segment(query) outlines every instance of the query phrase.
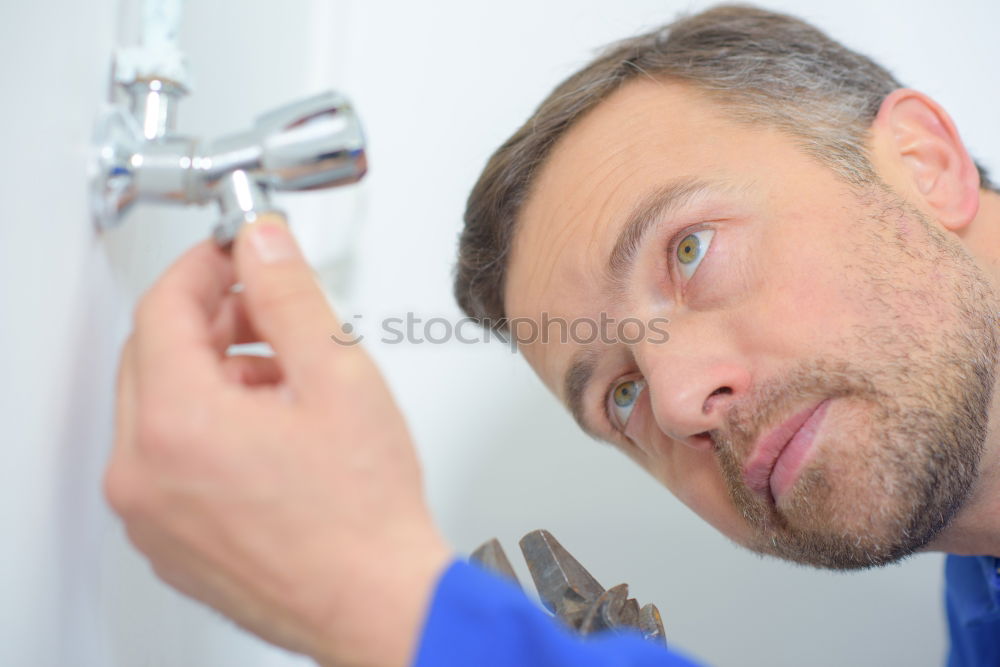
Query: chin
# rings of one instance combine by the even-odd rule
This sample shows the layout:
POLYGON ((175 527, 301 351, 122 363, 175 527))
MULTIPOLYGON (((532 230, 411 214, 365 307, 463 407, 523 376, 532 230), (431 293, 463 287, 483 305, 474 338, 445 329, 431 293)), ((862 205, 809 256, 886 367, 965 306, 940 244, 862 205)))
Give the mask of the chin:
POLYGON ((759 527, 751 546, 755 550, 801 564, 836 570, 859 570, 891 564, 926 549, 951 520, 961 503, 936 492, 932 478, 926 478, 927 486, 916 481, 912 475, 901 479, 883 470, 863 469, 837 476, 831 475, 829 470, 817 466, 804 471, 802 476, 768 521, 759 527))

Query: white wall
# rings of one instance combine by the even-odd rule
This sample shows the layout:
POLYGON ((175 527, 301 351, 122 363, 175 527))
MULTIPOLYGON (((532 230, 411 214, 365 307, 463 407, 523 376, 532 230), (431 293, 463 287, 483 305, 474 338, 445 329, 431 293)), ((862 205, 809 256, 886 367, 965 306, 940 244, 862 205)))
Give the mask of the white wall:
MULTIPOLYGON (((113 368, 135 298, 184 247, 209 231, 213 212, 142 209, 125 228, 98 238, 87 224, 84 168, 91 121, 103 95, 111 46, 130 37, 130 2, 90 1, 0 7, 0 37, 8 57, 0 68, 6 98, 0 131, 9 158, 0 167, 8 215, 0 224, 0 334, 4 463, 0 468, 0 524, 8 531, 0 548, 0 665, 163 666, 289 665, 304 662, 260 644, 155 582, 100 503, 98 480, 111 435, 113 368)), ((196 92, 182 105, 180 129, 208 137, 240 128, 272 106, 333 85, 349 93, 362 115, 370 140, 371 174, 359 189, 282 197, 322 274, 335 281, 342 316, 362 315, 362 326, 401 312, 459 317, 450 295, 450 274, 464 199, 486 158, 558 80, 586 60, 594 47, 708 3, 584 0, 420 3, 368 0, 203 1, 188 3, 181 39, 196 77, 196 92), (357 223, 355 270, 348 276, 335 260, 357 223)), ((421 449, 432 506, 456 548, 467 551, 491 536, 499 536, 518 567, 517 538, 534 527, 548 527, 605 585, 627 581, 638 599, 659 604, 672 642, 716 665, 939 665, 945 641, 940 606, 940 556, 921 556, 901 566, 859 575, 833 575, 760 559, 731 546, 617 453, 582 436, 521 360, 498 345, 389 346, 371 345, 407 414, 421 449)), ((1000 9, 994 1, 892 3, 785 1, 767 6, 794 11, 890 66, 904 81, 933 95, 951 111, 967 142, 982 160, 1000 169, 995 63, 1000 9)))
POLYGON ((63 5, 60 22, 52 22, 52 11, 20 10, 5 4, 0 11, 0 39, 5 59, 0 68, 0 86, 5 98, 0 116, 0 144, 4 152, 0 175, 5 206, 0 231, 0 411, 2 464, 0 471, 0 665, 70 665, 70 647, 98 661, 103 656, 104 634, 93 605, 99 588, 97 555, 102 532, 108 526, 92 486, 110 429, 111 396, 109 386, 120 322, 113 307, 115 286, 100 255, 99 245, 86 223, 84 164, 92 110, 99 104, 107 50, 115 27, 111 1, 63 5))
MULTIPOLYGON (((137 4, 134 0, 93 0, 85 3, 6 3, 0 6, 0 33, 6 58, 0 68, 4 100, 0 135, 6 158, 0 165, 6 211, 0 226, 0 365, 0 418, 4 456, 0 471, 0 524, 6 533, 0 546, 0 665, 14 667, 210 667, 311 664, 265 645, 160 584, 130 546, 104 506, 98 484, 111 442, 114 370, 135 299, 182 250, 209 231, 214 211, 138 210, 125 227, 99 237, 92 228, 88 211, 86 171, 93 121, 105 99, 112 47, 135 40, 137 4)), ((336 83, 342 40, 329 40, 347 6, 339 3, 287 0, 281 3, 190 2, 181 33, 196 76, 196 93, 182 104, 180 129, 207 137, 242 129, 261 111, 336 83), (275 36, 272 27, 281 25, 286 32, 275 36)), ((316 219, 310 208, 327 200, 329 211, 338 211, 337 195, 300 202, 292 212, 316 219)))

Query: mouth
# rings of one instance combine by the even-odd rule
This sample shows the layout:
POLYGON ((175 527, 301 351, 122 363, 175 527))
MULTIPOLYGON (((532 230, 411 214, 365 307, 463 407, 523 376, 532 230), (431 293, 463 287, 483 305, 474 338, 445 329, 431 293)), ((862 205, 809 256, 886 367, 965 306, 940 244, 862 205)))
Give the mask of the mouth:
POLYGON ((805 463, 830 401, 826 399, 797 413, 756 441, 743 469, 743 479, 748 488, 757 495, 774 504, 792 487, 805 463))

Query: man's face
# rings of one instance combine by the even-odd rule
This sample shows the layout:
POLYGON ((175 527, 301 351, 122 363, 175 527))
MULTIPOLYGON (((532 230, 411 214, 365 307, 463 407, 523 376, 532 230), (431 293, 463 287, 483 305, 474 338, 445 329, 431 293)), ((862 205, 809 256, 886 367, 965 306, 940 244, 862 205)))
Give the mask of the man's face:
POLYGON ((569 406, 587 431, 618 446, 722 532, 755 550, 825 567, 860 567, 892 561, 925 545, 952 518, 973 485, 986 433, 987 411, 995 374, 997 294, 958 242, 885 188, 853 190, 779 131, 727 121, 705 97, 687 87, 643 80, 626 85, 580 121, 561 140, 545 164, 521 213, 509 265, 504 305, 509 318, 604 322, 638 318, 617 332, 613 323, 592 343, 589 325, 569 329, 583 339, 559 344, 560 329, 551 327, 551 340, 528 342, 520 349, 547 386, 569 406))

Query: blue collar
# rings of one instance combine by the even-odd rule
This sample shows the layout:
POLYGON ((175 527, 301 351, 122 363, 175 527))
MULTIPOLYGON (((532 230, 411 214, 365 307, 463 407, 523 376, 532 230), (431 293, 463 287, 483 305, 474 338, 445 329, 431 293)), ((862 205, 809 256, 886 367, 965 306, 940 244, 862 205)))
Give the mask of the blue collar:
POLYGON ((990 556, 959 556, 949 555, 946 561, 947 596, 952 610, 962 623, 972 623, 1000 617, 1000 559, 990 556))

